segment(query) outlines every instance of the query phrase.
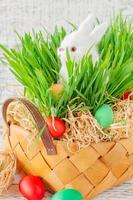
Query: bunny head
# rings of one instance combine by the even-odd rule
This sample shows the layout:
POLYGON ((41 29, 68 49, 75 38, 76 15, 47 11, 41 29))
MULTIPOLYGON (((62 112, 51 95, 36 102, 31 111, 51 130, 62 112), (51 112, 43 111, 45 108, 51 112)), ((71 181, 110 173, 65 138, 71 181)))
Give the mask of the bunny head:
POLYGON ((71 59, 75 59, 75 61, 79 61, 82 57, 82 56, 86 54, 89 49, 91 48, 91 51, 94 62, 98 59, 98 54, 96 50, 95 46, 102 37, 107 27, 107 23, 103 23, 99 25, 98 25, 94 28, 95 17, 91 14, 85 19, 79 27, 78 30, 74 31, 65 37, 60 46, 58 49, 58 54, 61 60, 61 64, 62 64, 60 72, 60 74, 66 81, 68 77, 68 74, 66 64, 66 50, 68 50, 70 55, 71 59))

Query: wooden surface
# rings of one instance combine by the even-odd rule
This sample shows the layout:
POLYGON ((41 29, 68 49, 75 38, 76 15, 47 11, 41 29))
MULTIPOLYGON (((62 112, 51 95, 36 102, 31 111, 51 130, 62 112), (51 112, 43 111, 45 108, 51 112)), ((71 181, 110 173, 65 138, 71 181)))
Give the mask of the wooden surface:
MULTIPOLYGON (((114 11, 116 12, 120 9, 125 14, 132 18, 133 16, 133 0, 72 0, 14 0, 16 1, 8 0, 0 0, 0 43, 6 44, 8 46, 12 47, 16 46, 16 38, 14 33, 14 29, 20 33, 22 33, 25 31, 31 31, 33 27, 37 30, 41 29, 44 25, 50 32, 55 24, 61 25, 65 25, 69 29, 70 27, 65 20, 71 21, 76 24, 78 24, 87 16, 88 12, 92 12, 96 13, 99 18, 105 19, 110 17, 114 11)), ((2 103, 5 98, 9 97, 18 96, 22 88, 15 80, 9 71, 7 67, 0 63, 0 102, 2 103)), ((129 200, 133 199, 133 186, 131 180, 126 183, 120 186, 110 190, 98 196, 95 200, 125 200, 123 199, 129 200)), ((2 126, 2 120, 0 116, 0 127, 2 126)), ((7 199, 13 200, 14 198, 8 196, 7 199)), ((2 200, 6 199, 6 197, 1 197, 2 200)), ((15 199, 23 199, 19 197, 15 199)), ((49 200, 48 196, 45 200, 49 200)), ((0 128, 0 132, 2 131, 0 128)))

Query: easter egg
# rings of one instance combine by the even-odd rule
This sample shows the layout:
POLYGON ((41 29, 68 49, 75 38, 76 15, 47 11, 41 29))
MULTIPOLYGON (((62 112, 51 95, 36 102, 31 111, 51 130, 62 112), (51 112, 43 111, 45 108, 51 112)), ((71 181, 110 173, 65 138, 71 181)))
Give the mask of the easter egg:
POLYGON ((112 106, 110 106, 107 104, 103 104, 103 105, 99 107, 97 111, 95 113, 95 117, 99 124, 104 128, 108 128, 113 122, 113 111, 111 107, 112 106))
POLYGON ((20 192, 26 199, 31 200, 42 200, 45 196, 46 189, 45 188, 43 183, 39 177, 30 175, 28 176, 24 176, 21 180, 19 184, 19 190, 20 192))
POLYGON ((132 92, 130 91, 126 91, 128 92, 125 92, 121 98, 122 100, 126 100, 127 99, 131 100, 131 96, 132 92))
POLYGON ((49 130, 51 135, 52 135, 53 138, 59 138, 63 136, 66 130, 66 128, 65 124, 63 120, 57 117, 53 117, 51 116, 49 117, 48 117, 46 121, 48 126, 48 130, 49 130))
POLYGON ((78 191, 74 189, 66 189, 62 190, 56 193, 55 194, 52 198, 52 200, 83 200, 82 194, 78 191))
POLYGON ((63 85, 58 83, 56 85, 55 83, 52 87, 52 92, 53 96, 58 97, 60 97, 62 93, 63 89, 63 85))

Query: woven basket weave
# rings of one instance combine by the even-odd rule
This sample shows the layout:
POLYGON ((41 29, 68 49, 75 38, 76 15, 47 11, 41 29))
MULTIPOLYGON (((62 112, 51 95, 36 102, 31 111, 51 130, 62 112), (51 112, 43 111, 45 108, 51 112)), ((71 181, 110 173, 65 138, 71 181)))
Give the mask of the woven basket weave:
POLYGON ((21 167, 25 172, 42 177, 48 187, 54 192, 64 188, 74 188, 78 190, 83 194, 84 200, 89 200, 98 194, 116 185, 120 184, 129 179, 133 176, 133 137, 126 139, 122 139, 117 142, 101 142, 96 144, 92 144, 88 147, 83 149, 78 152, 73 154, 68 151, 66 143, 59 141, 54 141, 55 149, 56 147, 57 154, 53 155, 49 155, 42 141, 40 139, 37 147, 32 149, 33 150, 26 151, 28 142, 25 136, 26 135, 31 133, 16 125, 10 125, 10 134, 7 134, 8 130, 7 124, 4 127, 4 141, 7 148, 13 151, 18 160, 21 167))

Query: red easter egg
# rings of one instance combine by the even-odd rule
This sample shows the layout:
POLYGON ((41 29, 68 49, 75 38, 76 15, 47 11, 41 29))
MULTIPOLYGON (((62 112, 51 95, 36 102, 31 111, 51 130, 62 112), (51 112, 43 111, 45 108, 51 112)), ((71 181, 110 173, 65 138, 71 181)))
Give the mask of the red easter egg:
POLYGON ((28 176, 24 176, 21 180, 19 184, 19 190, 20 192, 26 199, 31 200, 42 200, 44 198, 45 194, 46 191, 43 183, 39 177, 30 175, 28 176))
POLYGON ((52 118, 52 116, 48 117, 46 121, 48 126, 48 130, 49 130, 51 135, 52 135, 53 138, 59 138, 63 136, 66 130, 66 128, 65 124, 63 120, 57 117, 52 118))
POLYGON ((132 92, 130 91, 126 91, 128 92, 125 92, 121 98, 122 100, 131 99, 131 96, 130 96, 132 92))

